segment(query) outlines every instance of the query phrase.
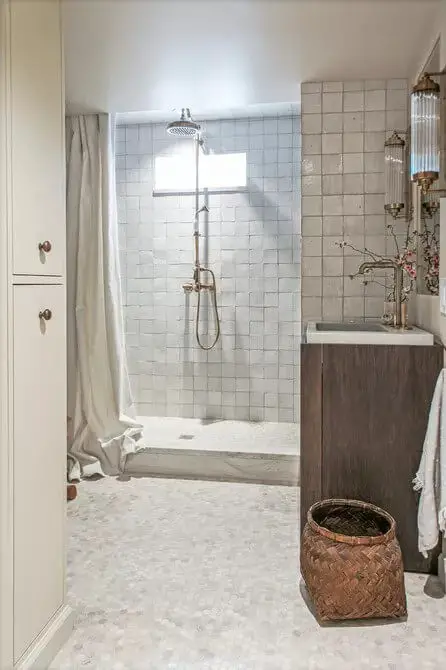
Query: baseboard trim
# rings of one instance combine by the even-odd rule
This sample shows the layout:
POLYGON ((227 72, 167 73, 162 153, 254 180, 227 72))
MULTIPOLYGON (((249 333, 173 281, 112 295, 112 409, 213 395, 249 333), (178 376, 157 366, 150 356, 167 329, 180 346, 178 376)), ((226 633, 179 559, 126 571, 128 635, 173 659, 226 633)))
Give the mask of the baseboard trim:
POLYGON ((14 670, 46 670, 54 658, 70 636, 73 629, 75 614, 71 607, 66 605, 59 609, 59 610, 14 666, 14 670))

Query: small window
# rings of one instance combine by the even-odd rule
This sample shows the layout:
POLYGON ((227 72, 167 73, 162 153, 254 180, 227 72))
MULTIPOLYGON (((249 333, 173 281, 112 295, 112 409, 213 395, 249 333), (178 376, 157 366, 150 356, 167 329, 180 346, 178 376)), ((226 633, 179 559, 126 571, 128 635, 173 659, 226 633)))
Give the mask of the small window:
MULTIPOLYGON (((221 190, 237 189, 246 187, 246 153, 228 153, 226 154, 201 154, 199 164, 199 175, 200 189, 221 190)), ((166 156, 155 157, 155 191, 168 192, 178 192, 193 191, 195 187, 195 165, 193 156, 189 155, 166 156)))

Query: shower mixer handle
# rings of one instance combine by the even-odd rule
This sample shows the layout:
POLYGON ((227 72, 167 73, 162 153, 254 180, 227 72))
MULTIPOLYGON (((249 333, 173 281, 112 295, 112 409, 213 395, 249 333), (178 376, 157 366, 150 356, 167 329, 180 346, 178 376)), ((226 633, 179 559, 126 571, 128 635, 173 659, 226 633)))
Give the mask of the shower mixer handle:
POLYGON ((200 290, 200 286, 199 282, 190 282, 183 284, 182 287, 185 293, 199 292, 200 290))

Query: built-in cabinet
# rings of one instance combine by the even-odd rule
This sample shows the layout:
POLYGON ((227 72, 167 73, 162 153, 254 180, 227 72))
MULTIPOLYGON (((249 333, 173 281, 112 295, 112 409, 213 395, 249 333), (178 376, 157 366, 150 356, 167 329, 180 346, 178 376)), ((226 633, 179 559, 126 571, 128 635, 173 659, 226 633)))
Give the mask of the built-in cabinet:
POLYGON ((412 481, 419 466, 432 396, 438 375, 443 366, 443 350, 442 346, 303 344, 301 354, 301 524, 303 529, 309 507, 318 500, 329 498, 347 498, 367 501, 384 508, 394 516, 406 571, 433 572, 437 569, 438 550, 425 559, 418 550, 417 515, 419 494, 414 492, 412 481))
POLYGON ((66 381, 65 358, 65 287, 61 285, 15 285, 13 289, 13 355, 14 377, 13 390, 14 484, 14 656, 18 660, 28 647, 30 640, 34 640, 64 603, 64 589, 65 567, 63 558, 65 542, 66 455, 62 447, 66 441, 65 421, 66 409, 65 393, 66 381))
POLYGON ((66 341, 64 107, 61 5, 60 0, 2 0, 1 5, 0 110, 1 180, 0 225, 0 440, 0 670, 41 670, 47 666, 70 631, 72 616, 66 604, 65 586, 66 504, 66 341))
POLYGON ((57 0, 12 0, 11 5, 11 25, 10 58, 12 75, 10 82, 10 130, 12 214, 14 218, 13 234, 13 272, 17 275, 63 275, 65 268, 65 232, 64 219, 65 203, 64 154, 61 150, 64 140, 63 64, 61 46, 61 18, 57 0))

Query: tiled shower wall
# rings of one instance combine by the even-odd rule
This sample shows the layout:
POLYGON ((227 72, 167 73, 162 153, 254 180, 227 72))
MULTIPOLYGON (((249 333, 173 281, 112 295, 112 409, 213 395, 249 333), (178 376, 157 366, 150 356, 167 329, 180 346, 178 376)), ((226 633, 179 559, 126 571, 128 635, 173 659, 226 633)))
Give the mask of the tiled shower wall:
MULTIPOLYGON (((394 220, 384 214, 384 141, 393 130, 403 131, 407 130, 408 83, 405 79, 307 83, 302 86, 302 320, 340 320, 354 318, 381 317, 386 289, 375 283, 365 287, 359 277, 351 281, 349 275, 355 272, 365 257, 347 248, 342 249, 336 244, 343 240, 360 249, 367 247, 380 254, 395 253, 395 243, 386 226, 394 220)), ((398 220, 395 226, 397 236, 404 236, 405 220, 398 220)))
MULTIPOLYGON (((293 422, 297 420, 300 334, 300 119, 283 117, 211 121, 203 123, 207 149, 213 152, 246 152, 248 177, 246 190, 208 194, 209 216, 201 218, 201 258, 216 272, 218 301, 221 320, 221 338, 216 347, 208 352, 202 351, 195 342, 194 324, 197 302, 197 294, 185 295, 181 286, 192 278, 194 197, 190 195, 152 196, 155 156, 176 154, 180 149, 182 140, 166 135, 165 124, 131 125, 117 128, 117 182, 127 346, 132 386, 139 413, 149 415, 293 422)), ((213 322, 209 319, 209 334, 213 333, 213 322)))

